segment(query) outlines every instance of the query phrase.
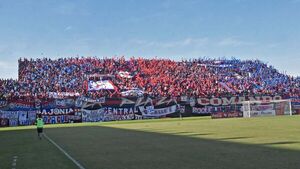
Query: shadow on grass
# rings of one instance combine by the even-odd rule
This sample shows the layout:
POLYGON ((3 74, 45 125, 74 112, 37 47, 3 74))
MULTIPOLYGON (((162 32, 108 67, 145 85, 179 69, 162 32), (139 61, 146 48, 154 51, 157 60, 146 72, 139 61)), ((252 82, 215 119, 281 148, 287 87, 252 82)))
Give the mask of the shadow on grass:
MULTIPOLYGON (((255 169, 299 169, 300 163, 299 157, 300 151, 268 147, 264 145, 255 145, 229 142, 227 141, 207 139, 197 137, 188 137, 195 135, 204 135, 212 133, 192 133, 189 135, 177 135, 165 133, 158 133, 143 131, 139 131, 122 129, 99 126, 100 127, 82 127, 70 128, 48 129, 46 134, 60 145, 76 159, 89 169, 169 169, 255 169)), ((231 138, 225 138, 222 140, 239 139, 245 139, 249 137, 235 137, 231 138)), ((284 142, 287 144, 293 144, 298 142, 284 142)))
POLYGON ((167 134, 172 134, 186 136, 200 136, 203 135, 201 136, 206 135, 211 135, 214 133, 200 133, 186 132, 170 132, 168 133, 164 133, 167 134))
MULTIPOLYGON (((278 145, 291 144, 296 144, 300 143, 300 142, 292 141, 281 141, 283 142, 278 142, 266 143, 262 145, 278 145)), ((300 166, 299 165, 299 167, 300 167, 300 166)))
POLYGON ((214 133, 192 133, 184 135, 185 136, 202 136, 207 135, 211 135, 214 133))
POLYGON ((219 140, 233 140, 240 139, 244 139, 253 138, 251 137, 228 137, 230 138, 226 138, 216 139, 219 140))
POLYGON ((169 134, 193 134, 191 132, 187 132, 184 131, 180 132, 169 132, 169 134))

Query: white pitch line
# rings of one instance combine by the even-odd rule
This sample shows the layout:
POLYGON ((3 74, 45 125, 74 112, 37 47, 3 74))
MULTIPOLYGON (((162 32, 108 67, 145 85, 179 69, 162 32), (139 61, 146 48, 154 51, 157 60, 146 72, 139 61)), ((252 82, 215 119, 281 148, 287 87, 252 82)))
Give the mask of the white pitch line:
POLYGON ((14 156, 13 158, 12 169, 16 169, 15 166, 16 168, 17 160, 18 156, 14 156))
POLYGON ((47 138, 49 142, 50 142, 54 145, 65 155, 74 163, 80 168, 78 169, 85 169, 80 163, 73 158, 63 149, 50 138, 44 133, 45 138, 47 138))

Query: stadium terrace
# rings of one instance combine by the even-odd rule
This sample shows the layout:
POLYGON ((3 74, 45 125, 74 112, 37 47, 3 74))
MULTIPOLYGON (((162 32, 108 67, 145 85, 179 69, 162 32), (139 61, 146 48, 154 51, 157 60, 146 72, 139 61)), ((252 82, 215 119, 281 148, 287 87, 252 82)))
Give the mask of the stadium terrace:
POLYGON ((101 59, 94 57, 78 58, 62 58, 54 60, 48 58, 38 59, 19 59, 19 75, 18 80, 0 80, 0 92, 4 98, 42 98, 80 96, 86 96, 90 98, 107 97, 136 96, 146 95, 156 97, 177 97, 181 96, 198 97, 210 97, 233 96, 250 95, 248 96, 261 95, 289 95, 298 96, 300 92, 299 87, 300 82, 299 78, 295 78, 281 73, 274 68, 258 60, 248 60, 244 61, 236 59, 227 60, 203 59, 185 60, 178 62, 165 59, 154 59, 132 58, 126 61, 124 57, 118 58, 107 58, 101 59))
POLYGON ((18 80, 8 79, 0 81, 0 122, 1 126, 29 125, 34 123, 36 117, 39 113, 46 123, 95 122, 100 121, 131 120, 152 118, 209 115, 213 118, 221 118, 266 115, 283 115, 300 114, 300 79, 281 73, 277 69, 258 60, 220 59, 196 59, 177 61, 166 59, 157 59, 131 58, 127 60, 123 57, 117 58, 78 57, 74 58, 67 58, 51 59, 47 58, 37 59, 31 59, 23 58, 19 59, 18 80), (260 102, 270 102, 267 111, 265 105, 257 107, 254 112, 255 103, 260 102))

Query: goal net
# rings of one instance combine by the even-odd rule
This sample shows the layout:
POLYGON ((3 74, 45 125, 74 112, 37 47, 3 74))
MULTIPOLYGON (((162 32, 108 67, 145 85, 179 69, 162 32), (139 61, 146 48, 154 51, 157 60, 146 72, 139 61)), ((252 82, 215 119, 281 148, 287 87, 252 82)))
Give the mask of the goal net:
POLYGON ((245 101, 244 100, 242 109, 243 113, 243 117, 250 117, 267 116, 286 115, 292 115, 291 104, 291 100, 268 100, 264 101, 245 101))

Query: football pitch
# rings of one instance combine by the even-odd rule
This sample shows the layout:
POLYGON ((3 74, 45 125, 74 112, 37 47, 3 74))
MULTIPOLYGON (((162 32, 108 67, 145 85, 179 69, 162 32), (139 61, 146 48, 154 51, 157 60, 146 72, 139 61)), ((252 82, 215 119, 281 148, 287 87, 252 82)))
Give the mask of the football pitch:
POLYGON ((243 118, 221 119, 212 119, 205 117, 174 119, 166 119, 131 121, 121 121, 113 122, 46 125, 44 130, 47 137, 55 143, 50 142, 46 137, 39 141, 34 126, 24 127, 0 128, 0 169, 76 169, 80 165, 85 169, 286 169, 300 169, 300 116, 282 116, 280 117, 243 118), (62 151, 66 153, 75 161, 70 160, 62 151), (58 149, 54 144, 59 146, 62 150, 58 149))

